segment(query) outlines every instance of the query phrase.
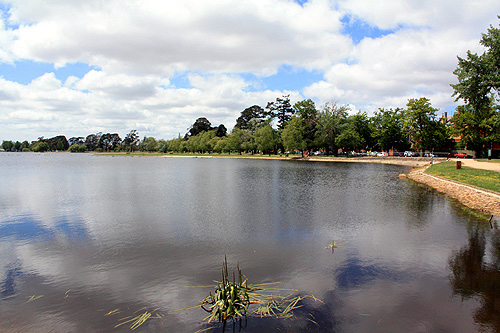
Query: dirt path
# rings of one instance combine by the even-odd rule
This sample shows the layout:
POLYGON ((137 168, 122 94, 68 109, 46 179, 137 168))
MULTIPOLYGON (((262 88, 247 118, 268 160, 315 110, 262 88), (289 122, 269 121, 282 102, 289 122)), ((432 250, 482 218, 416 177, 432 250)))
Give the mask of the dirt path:
POLYGON ((458 160, 462 161, 462 165, 465 166, 473 168, 488 170, 499 172, 500 172, 500 163, 494 162, 481 162, 476 160, 470 159, 460 159, 458 160))
POLYGON ((468 207, 483 212, 484 214, 491 215, 500 216, 500 193, 493 191, 487 190, 441 177, 425 173, 426 167, 422 168, 414 169, 407 175, 403 175, 407 178, 412 180, 432 187, 438 191, 446 194, 451 197, 456 199, 468 207))

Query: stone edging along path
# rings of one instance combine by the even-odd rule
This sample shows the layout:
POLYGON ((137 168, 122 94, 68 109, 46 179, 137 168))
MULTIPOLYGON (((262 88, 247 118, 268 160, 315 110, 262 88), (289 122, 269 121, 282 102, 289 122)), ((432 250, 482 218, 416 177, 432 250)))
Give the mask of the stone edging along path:
POLYGON ((413 169, 409 174, 400 176, 431 187, 459 201, 466 206, 473 209, 489 215, 500 216, 500 193, 480 188, 445 178, 425 173, 426 167, 413 169))

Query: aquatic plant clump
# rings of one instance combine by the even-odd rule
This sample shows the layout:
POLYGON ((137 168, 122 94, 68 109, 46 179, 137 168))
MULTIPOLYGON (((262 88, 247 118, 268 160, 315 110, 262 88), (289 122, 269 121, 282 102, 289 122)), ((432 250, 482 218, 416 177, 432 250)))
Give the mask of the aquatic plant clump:
POLYGON ((238 264, 237 269, 237 280, 235 271, 233 269, 233 280, 229 281, 229 274, 227 262, 226 256, 222 266, 222 281, 216 281, 215 292, 210 291, 208 296, 204 298, 200 304, 205 311, 210 312, 210 315, 205 318, 209 322, 216 319, 224 323, 228 320, 237 320, 248 315, 254 315, 259 317, 292 318, 292 311, 303 306, 298 303, 307 298, 311 298, 318 302, 322 302, 312 295, 291 297, 291 295, 285 296, 278 295, 285 291, 287 292, 297 292, 297 290, 265 287, 277 283, 253 284, 248 284, 247 279, 242 273, 238 264), (256 304, 256 308, 252 312, 250 309, 251 304, 256 304))
POLYGON ((227 258, 225 258, 222 268, 222 281, 216 281, 217 285, 216 285, 214 293, 210 291, 208 296, 203 300, 201 307, 206 311, 211 313, 207 318, 209 322, 217 318, 220 321, 225 321, 229 319, 236 319, 245 316, 247 313, 247 309, 250 303, 249 292, 252 290, 248 287, 246 277, 243 281, 243 276, 238 265, 238 280, 236 281, 234 269, 233 272, 233 281, 229 281, 229 276, 227 262, 227 258))

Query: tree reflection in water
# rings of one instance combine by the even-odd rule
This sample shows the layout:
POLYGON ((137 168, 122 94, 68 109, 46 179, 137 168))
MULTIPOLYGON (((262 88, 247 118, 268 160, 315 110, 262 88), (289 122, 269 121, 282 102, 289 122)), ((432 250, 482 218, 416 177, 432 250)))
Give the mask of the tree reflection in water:
POLYGON ((487 327, 496 332, 500 332, 500 234, 497 229, 491 232, 491 245, 486 253, 487 243, 485 234, 490 234, 483 228, 476 226, 469 229, 469 244, 452 255, 450 259, 450 267, 452 271, 451 282, 454 293, 465 298, 470 298, 475 297, 481 302, 481 306, 474 315, 475 322, 482 326, 487 327))

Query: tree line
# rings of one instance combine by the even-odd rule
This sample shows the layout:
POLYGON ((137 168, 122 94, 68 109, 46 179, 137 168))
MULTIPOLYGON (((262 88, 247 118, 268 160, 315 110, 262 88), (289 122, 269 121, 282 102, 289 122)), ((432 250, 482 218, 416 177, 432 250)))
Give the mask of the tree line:
MULTIPOLYGON (((141 140, 137 130, 131 130, 123 139, 116 133, 102 133, 90 134, 85 137, 72 137, 68 140, 62 135, 47 139, 42 137, 30 143, 26 141, 22 142, 3 141, 2 148, 7 151, 58 151, 83 152, 87 151, 108 152, 152 152, 203 153, 207 152, 224 153, 253 153, 272 154, 292 152, 320 151, 325 154, 337 155, 339 151, 344 152, 369 150, 390 151, 402 151, 410 149, 422 151, 448 151, 457 148, 451 137, 457 134, 460 128, 455 121, 463 118, 460 111, 450 119, 437 116, 438 109, 433 107, 428 98, 410 99, 405 108, 387 109, 381 108, 371 117, 360 111, 351 115, 349 106, 330 103, 317 107, 311 99, 303 100, 291 105, 289 96, 283 96, 270 103, 264 108, 257 105, 250 106, 241 112, 232 131, 228 133, 224 124, 214 127, 206 117, 197 118, 185 135, 169 140, 158 140, 153 137, 145 137, 141 140)), ((499 139, 498 127, 497 134, 483 137, 483 141, 499 139)), ((498 118, 498 107, 490 103, 493 114, 498 118)))
POLYGON ((370 117, 364 111, 351 114, 349 106, 330 103, 317 107, 311 99, 303 100, 291 105, 289 95, 282 96, 262 107, 254 105, 244 109, 236 120, 236 124, 229 134, 224 124, 214 127, 207 118, 201 117, 196 120, 185 135, 169 140, 158 140, 152 137, 145 137, 141 140, 137 130, 131 130, 122 140, 117 133, 101 133, 91 134, 86 137, 73 137, 68 140, 63 136, 46 139, 42 137, 33 142, 3 141, 2 148, 7 151, 61 151, 82 152, 86 151, 165 152, 218 152, 239 152, 264 153, 320 151, 337 155, 339 151, 387 150, 400 151, 411 149, 422 151, 448 151, 464 147, 475 152, 475 157, 484 157, 487 150, 500 141, 500 108, 497 103, 500 98, 500 29, 490 26, 487 33, 482 34, 481 43, 485 50, 481 56, 468 51, 466 58, 458 57, 458 65, 454 72, 459 82, 452 85, 456 99, 465 101, 464 105, 458 107, 453 117, 437 117, 438 109, 433 107, 428 98, 409 99, 404 108, 388 109, 381 108, 370 117))

